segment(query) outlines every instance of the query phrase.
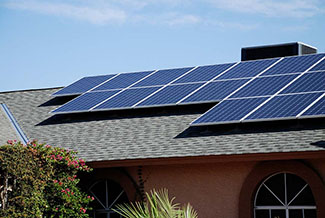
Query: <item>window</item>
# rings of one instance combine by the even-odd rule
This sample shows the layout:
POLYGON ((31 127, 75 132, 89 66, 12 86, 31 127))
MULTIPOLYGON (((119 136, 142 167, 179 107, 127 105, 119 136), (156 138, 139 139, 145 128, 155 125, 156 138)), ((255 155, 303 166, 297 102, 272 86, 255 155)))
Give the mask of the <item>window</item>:
POLYGON ((121 218, 121 216, 113 211, 112 208, 117 204, 125 203, 129 202, 126 194, 120 185, 110 180, 101 180, 96 182, 90 187, 89 191, 91 194, 95 199, 92 203, 91 207, 93 208, 93 217, 96 218, 121 218))
POLYGON ((272 176, 265 180, 259 187, 256 194, 254 202, 254 217, 257 218, 316 218, 317 213, 315 200, 310 187, 304 180, 297 176, 293 174, 287 173, 280 173, 272 176))

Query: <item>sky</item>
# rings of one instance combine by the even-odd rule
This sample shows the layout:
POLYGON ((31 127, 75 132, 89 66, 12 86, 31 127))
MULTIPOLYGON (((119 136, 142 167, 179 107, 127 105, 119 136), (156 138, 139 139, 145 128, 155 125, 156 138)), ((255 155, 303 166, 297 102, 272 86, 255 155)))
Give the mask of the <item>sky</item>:
POLYGON ((256 46, 300 41, 316 47, 319 53, 325 53, 325 0, 172 0, 0 0, 0 92, 7 91, 67 86, 81 77, 126 72, 130 72, 234 62, 240 61, 240 52, 242 47, 256 46))

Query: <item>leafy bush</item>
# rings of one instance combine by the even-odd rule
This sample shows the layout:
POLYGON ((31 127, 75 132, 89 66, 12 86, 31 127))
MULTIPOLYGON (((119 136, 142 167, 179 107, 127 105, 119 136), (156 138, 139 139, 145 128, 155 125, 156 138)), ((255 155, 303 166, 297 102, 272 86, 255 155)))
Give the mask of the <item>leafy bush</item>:
POLYGON ((146 193, 147 201, 145 202, 137 202, 129 204, 117 205, 114 211, 118 213, 122 216, 126 218, 197 218, 198 216, 196 212, 190 204, 185 205, 181 207, 179 204, 173 202, 175 198, 169 199, 168 193, 169 192, 165 189, 157 191, 153 189, 150 193, 146 193))
POLYGON ((37 143, 36 141, 30 142, 25 145, 20 142, 12 141, 8 141, 8 144, 0 147, 0 198, 1 202, 0 217, 79 217, 90 217, 87 213, 88 205, 93 198, 82 192, 78 186, 79 180, 76 173, 83 171, 88 173, 92 169, 88 167, 83 160, 76 157, 76 152, 37 143))

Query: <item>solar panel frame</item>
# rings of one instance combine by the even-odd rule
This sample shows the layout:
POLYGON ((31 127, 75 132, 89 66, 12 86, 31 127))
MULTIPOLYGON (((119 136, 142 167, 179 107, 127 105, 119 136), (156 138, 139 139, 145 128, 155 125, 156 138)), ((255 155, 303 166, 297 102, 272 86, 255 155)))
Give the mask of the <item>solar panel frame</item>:
POLYGON ((209 125, 224 124, 239 123, 241 119, 242 118, 253 109, 263 102, 268 98, 266 97, 257 97, 255 98, 230 99, 229 99, 222 101, 196 119, 189 125, 192 126, 196 126, 209 125), (224 116, 224 113, 228 113, 229 116, 224 116), (217 116, 221 116, 221 118, 219 119, 215 119, 219 117, 217 116), (235 116, 234 119, 228 117, 235 116), (250 108, 246 109, 244 108, 245 106, 250 108), (213 113, 217 111, 220 113, 213 113), (227 112, 231 112, 230 114, 227 112), (229 106, 230 103, 230 108, 229 106))
POLYGON ((241 98, 248 97, 267 96, 271 96, 275 94, 289 82, 298 76, 297 74, 291 74, 289 75, 280 75, 265 77, 257 77, 244 87, 240 88, 236 93, 232 94, 229 98, 241 98))
POLYGON ((200 66, 195 69, 191 72, 176 80, 171 84, 191 83, 198 82, 202 82, 209 81, 213 79, 217 76, 221 74, 225 71, 232 67, 232 66, 236 64, 237 63, 230 63, 226 64, 210 65, 204 66, 200 66))
POLYGON ((149 76, 153 74, 158 71, 142 71, 142 72, 122 73, 118 75, 110 80, 105 82, 98 86, 92 89, 91 91, 101 91, 119 89, 123 89, 131 86, 139 82, 149 76))
POLYGON ((104 111, 117 110, 121 110, 130 108, 134 108, 134 105, 142 99, 161 88, 162 87, 155 86, 153 87, 143 87, 131 88, 125 89, 116 95, 104 101, 90 109, 90 111, 104 111), (127 93, 133 92, 132 95, 131 95, 127 93))
POLYGON ((325 59, 324 59, 316 65, 314 67, 309 70, 310 71, 321 71, 325 70, 325 59))
POLYGON ((291 84, 285 89, 279 94, 282 94, 297 93, 310 92, 325 91, 325 71, 320 71, 316 72, 307 72, 291 84))
POLYGON ((254 77, 262 72, 266 69, 268 68, 278 61, 281 58, 274 58, 270 59, 258 60, 240 62, 235 66, 219 77, 214 80, 233 79, 250 78, 254 77))
POLYGON ((305 72, 312 68, 316 65, 322 60, 324 59, 324 54, 312 54, 310 55, 296 56, 286 57, 280 62, 279 63, 262 74, 262 76, 271 75, 289 74, 294 73, 300 73, 305 72))
POLYGON ((240 87, 248 81, 250 80, 248 79, 237 79, 233 80, 229 80, 217 81, 209 82, 205 84, 198 89, 193 93, 178 103, 178 104, 182 105, 187 104, 196 104, 200 103, 217 102, 222 100, 231 93, 240 87), (213 96, 209 94, 213 94, 215 93, 211 93, 211 91, 216 91, 214 92, 221 91, 218 93, 216 93, 213 96), (231 84, 229 83, 234 83, 232 87, 227 86, 227 84, 231 84), (219 90, 217 90, 212 87, 217 86, 219 90), (197 100, 195 99, 199 98, 202 100, 197 100), (203 96, 205 96, 203 101, 202 98, 203 96))
POLYGON ((131 86, 132 87, 134 88, 139 87, 144 87, 159 86, 163 86, 169 84, 177 79, 178 79, 195 69, 197 67, 184 67, 186 68, 181 68, 169 69, 159 70, 152 75, 151 75, 143 80, 131 86))
POLYGON ((138 104, 135 105, 135 108, 156 107, 157 106, 168 106, 177 105, 177 102, 190 93, 198 88, 204 84, 204 82, 200 82, 202 83, 197 83, 177 84, 173 84, 166 86, 149 97, 142 101, 138 104), (179 89, 183 90, 181 91, 183 92, 178 92, 179 89))
POLYGON ((90 109, 94 106, 107 99, 117 94, 117 93, 122 90, 110 90, 112 91, 92 92, 88 92, 81 95, 77 97, 55 109, 51 111, 51 113, 56 114, 77 113, 85 112, 90 111, 90 109), (74 109, 76 104, 80 107, 72 111, 72 109, 68 110, 67 109, 63 110, 65 108, 70 108, 73 107, 74 109), (96 95, 96 98, 92 97, 96 95))
POLYGON ((108 75, 96 76, 84 77, 71 84, 66 87, 63 88, 52 94, 52 96, 67 96, 78 95, 84 93, 93 89, 93 88, 98 86, 105 82, 110 80, 114 78, 120 74, 112 74, 108 75), (79 87, 79 90, 82 89, 82 91, 75 91, 66 93, 63 92, 70 89, 76 89, 78 90, 79 87), (99 81, 95 82, 94 81, 90 81, 91 84, 88 85, 84 83, 86 82, 93 79, 99 79, 99 81), (84 87, 87 86, 87 88, 84 87))
POLYGON ((307 107, 318 98, 323 94, 321 93, 300 93, 298 94, 293 94, 277 95, 273 97, 270 97, 270 100, 268 101, 248 116, 242 119, 241 122, 255 122, 279 120, 284 120, 297 119, 299 114, 307 107), (290 106, 292 106, 290 99, 298 98, 302 99, 305 95, 306 97, 303 102, 303 104, 293 104, 297 107, 290 107, 291 111, 286 110, 286 111, 281 110, 281 108, 279 107, 272 107, 273 111, 270 111, 270 113, 274 113, 274 110, 279 110, 284 111, 282 113, 278 113, 277 112, 276 117, 268 115, 264 116, 263 113, 265 114, 267 110, 266 111, 265 107, 270 110, 270 104, 274 104, 275 102, 275 106, 280 102, 281 107, 290 106), (281 99, 286 102, 281 103, 281 99), (261 115, 259 117, 258 114, 260 114, 261 115), (276 100, 280 99, 280 101, 276 100), (290 114, 287 113, 290 112, 290 114))
POLYGON ((325 117, 325 91, 323 94, 310 105, 308 106, 310 107, 305 108, 305 110, 301 112, 298 116, 299 119, 313 118, 320 117, 325 117), (316 109, 316 112, 312 112, 315 111, 316 109))

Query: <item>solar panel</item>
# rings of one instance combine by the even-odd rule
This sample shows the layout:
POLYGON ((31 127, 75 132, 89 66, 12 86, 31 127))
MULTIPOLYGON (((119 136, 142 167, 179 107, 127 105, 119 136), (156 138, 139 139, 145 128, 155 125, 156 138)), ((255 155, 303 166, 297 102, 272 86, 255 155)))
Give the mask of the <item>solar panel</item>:
POLYGON ((65 113, 70 112, 68 113, 75 112, 83 112, 87 111, 101 102, 119 92, 119 90, 114 90, 114 91, 94 92, 92 92, 86 93, 72 100, 58 108, 52 111, 54 113, 65 113))
POLYGON ((193 104, 209 102, 221 102, 195 121, 190 125, 211 125, 225 123, 246 122, 281 119, 301 118, 317 116, 325 116, 324 107, 325 97, 321 98, 325 92, 325 54, 317 54, 282 58, 278 58, 227 64, 183 68, 110 75, 83 78, 52 95, 57 96, 82 94, 80 96, 52 111, 54 113, 71 113, 91 111, 111 110, 146 107, 186 104, 193 104))
POLYGON ((311 69, 309 70, 312 71, 325 70, 325 59, 323 60, 311 69))
POLYGON ((174 69, 160 70, 141 81, 133 86, 134 87, 154 86, 159 85, 165 85, 169 83, 183 75, 187 72, 194 68, 192 67, 190 68, 184 68, 174 69))
POLYGON ((182 101, 181 104, 198 102, 202 103, 203 102, 213 102, 220 101, 227 96, 237 89, 249 80, 247 79, 239 79, 237 80, 231 80, 219 81, 211 82, 206 85, 182 101))
POLYGON ((263 76, 266 75, 286 74, 293 73, 297 73, 306 71, 307 69, 311 67, 320 60, 324 57, 324 54, 320 54, 316 55, 307 55, 301 56, 287 57, 282 60, 277 64, 262 74, 263 76))
POLYGON ((81 94, 87 91, 104 82, 109 79, 110 79, 117 75, 115 74, 116 75, 111 74, 113 75, 96 76, 92 77, 85 77, 60 90, 52 94, 52 95, 57 96, 63 96, 70 95, 81 94))
POLYGON ((212 65, 208 66, 201 66, 197 68, 191 72, 173 82, 173 84, 178 83, 188 83, 192 82, 209 81, 229 68, 235 64, 233 63, 229 64, 212 65))
POLYGON ((196 89, 203 85, 203 83, 196 83, 192 84, 176 85, 171 85, 166 87, 153 95, 144 101, 137 105, 137 107, 139 106, 166 105, 175 104, 183 98, 192 92, 196 89))
POLYGON ((144 72, 128 73, 126 73, 120 74, 116 77, 106 82, 91 91, 98 91, 114 89, 118 89, 125 88, 131 85, 149 75, 149 74, 155 72, 153 71, 148 71, 144 72))
POLYGON ((157 90, 162 87, 149 87, 145 88, 139 88, 127 89, 112 98, 107 101, 103 102, 92 110, 96 111, 101 110, 109 110, 126 108, 130 108, 138 102, 144 98, 157 90))
POLYGON ((307 93, 309 94, 304 94, 286 95, 276 96, 270 100, 245 119, 245 121, 254 120, 265 120, 285 118, 287 119, 294 118, 304 109, 319 97, 320 97, 322 93, 307 93))
POLYGON ((314 116, 325 116, 325 94, 323 94, 322 98, 313 105, 306 111, 301 115, 302 118, 306 117, 309 116, 307 117, 314 116))
POLYGON ((221 79, 227 79, 240 78, 253 77, 257 75, 261 72, 266 69, 280 59, 276 58, 274 59, 270 59, 254 61, 241 62, 237 65, 228 71, 224 74, 217 78, 218 80, 221 79))
POLYGON ((236 99, 231 99, 223 101, 218 104, 190 124, 193 125, 206 125, 226 123, 239 122, 241 118, 242 118, 251 111, 267 99, 268 98, 262 97, 258 98, 254 98, 236 99))
POLYGON ((320 71, 322 72, 306 73, 299 78, 285 89, 280 94, 293 93, 309 92, 316 91, 325 91, 325 71, 320 71))
POLYGON ((282 88, 289 82, 298 76, 298 75, 295 74, 293 75, 273 76, 269 77, 259 77, 250 82, 249 84, 242 88, 231 96, 230 98, 252 97, 255 96, 265 96, 272 95, 279 91, 282 88))

